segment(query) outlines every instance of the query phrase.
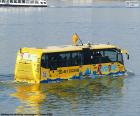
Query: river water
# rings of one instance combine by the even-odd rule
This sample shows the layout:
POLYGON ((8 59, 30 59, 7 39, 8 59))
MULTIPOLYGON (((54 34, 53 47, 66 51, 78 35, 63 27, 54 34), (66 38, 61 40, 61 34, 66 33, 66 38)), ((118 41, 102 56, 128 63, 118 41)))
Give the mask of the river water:
POLYGON ((74 1, 66 0, 55 0, 53 1, 48 1, 49 6, 46 8, 12 8, 0 7, 0 113, 4 113, 37 114, 37 115, 42 114, 58 116, 92 116, 138 116, 140 113, 140 73, 139 69, 140 65, 139 61, 140 57, 140 8, 124 8, 124 1, 119 2, 109 1, 99 1, 93 2, 93 0, 72 0, 74 1), (75 31, 86 44, 88 41, 96 43, 105 43, 109 42, 129 50, 130 58, 129 62, 125 57, 125 64, 129 73, 127 77, 113 78, 108 77, 95 80, 84 80, 80 81, 78 80, 66 82, 35 85, 17 83, 13 82, 14 74, 14 68, 17 50, 22 47, 36 47, 40 48, 52 45, 63 45, 72 43, 71 38, 75 31))

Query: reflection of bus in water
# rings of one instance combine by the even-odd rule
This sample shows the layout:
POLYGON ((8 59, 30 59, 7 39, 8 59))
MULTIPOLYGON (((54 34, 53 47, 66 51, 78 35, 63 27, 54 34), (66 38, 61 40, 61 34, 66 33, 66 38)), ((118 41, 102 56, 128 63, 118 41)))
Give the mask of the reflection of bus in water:
MULTIPOLYGON (((79 106, 81 99, 89 101, 91 100, 95 102, 98 102, 97 98, 99 98, 99 96, 110 95, 111 93, 112 97, 114 94, 112 96, 112 92, 115 93, 117 90, 117 94, 115 94, 115 97, 123 94, 122 91, 123 86, 124 82, 123 83, 124 78, 123 77, 117 78, 112 78, 104 77, 106 78, 90 79, 85 79, 80 81, 78 80, 66 81, 59 83, 55 83, 31 84, 25 84, 27 83, 17 84, 15 87, 15 91, 12 93, 10 95, 20 101, 20 103, 16 108, 16 113, 29 113, 29 112, 34 114, 39 115, 42 110, 43 106, 45 106, 45 109, 49 110, 49 108, 55 108, 52 106, 59 106, 58 109, 61 109, 65 107, 66 106, 60 105, 60 106, 57 104, 61 104, 62 100, 65 101, 70 102, 70 106, 74 108, 72 109, 77 109, 79 106), (91 99, 85 99, 85 95, 88 96, 93 96, 89 98, 91 99), (54 100, 55 97, 55 102, 50 101, 52 100, 54 101, 54 100), (52 96, 56 96, 52 98, 52 96)), ((83 102, 86 103, 81 105, 86 105, 87 102, 83 102)))
MULTIPOLYGON (((117 76, 126 74, 126 70, 124 66, 123 58, 122 53, 124 53, 128 54, 126 50, 122 50, 118 47, 114 45, 106 44, 84 44, 80 45, 74 44, 76 45, 71 45, 48 47, 44 49, 34 48, 22 48, 18 51, 15 70, 15 81, 34 83, 46 82, 53 81, 57 81, 75 79, 81 79, 86 78, 86 76, 93 78, 97 76, 113 75, 117 76)), ((78 37, 73 37, 74 39, 78 37)))

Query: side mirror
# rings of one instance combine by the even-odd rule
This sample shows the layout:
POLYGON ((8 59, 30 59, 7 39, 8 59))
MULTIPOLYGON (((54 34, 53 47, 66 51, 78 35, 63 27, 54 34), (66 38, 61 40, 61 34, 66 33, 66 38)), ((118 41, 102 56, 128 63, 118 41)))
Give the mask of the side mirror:
POLYGON ((127 56, 128 61, 129 59, 129 55, 127 50, 121 50, 122 55, 123 54, 126 54, 127 56))
POLYGON ((125 54, 127 55, 127 60, 129 60, 129 54, 125 54))

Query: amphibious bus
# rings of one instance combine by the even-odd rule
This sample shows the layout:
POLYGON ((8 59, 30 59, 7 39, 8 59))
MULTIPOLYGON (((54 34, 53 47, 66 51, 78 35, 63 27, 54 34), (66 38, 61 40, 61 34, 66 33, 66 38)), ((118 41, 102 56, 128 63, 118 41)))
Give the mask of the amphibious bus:
POLYGON ((15 80, 21 82, 36 83, 58 81, 66 80, 79 79, 87 78, 87 77, 91 78, 100 77, 108 75, 118 76, 126 74, 126 70, 124 64, 123 57, 122 53, 128 54, 127 50, 122 50, 118 47, 114 45, 108 44, 93 44, 89 43, 87 44, 83 44, 83 43, 79 45, 76 43, 78 39, 77 38, 75 34, 73 37, 74 45, 55 46, 51 46, 46 48, 22 48, 18 51, 17 56, 15 68, 15 80))

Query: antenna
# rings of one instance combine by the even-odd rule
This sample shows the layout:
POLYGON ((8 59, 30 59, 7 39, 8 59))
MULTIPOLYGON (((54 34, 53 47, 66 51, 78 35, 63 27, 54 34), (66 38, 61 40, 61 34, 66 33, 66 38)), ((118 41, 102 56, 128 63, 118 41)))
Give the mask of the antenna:
POLYGON ((80 38, 76 32, 75 34, 78 38, 81 44, 82 46, 83 44, 83 43, 81 39, 80 38))

